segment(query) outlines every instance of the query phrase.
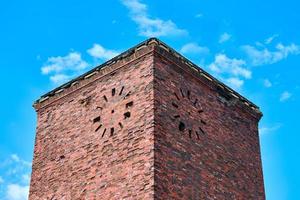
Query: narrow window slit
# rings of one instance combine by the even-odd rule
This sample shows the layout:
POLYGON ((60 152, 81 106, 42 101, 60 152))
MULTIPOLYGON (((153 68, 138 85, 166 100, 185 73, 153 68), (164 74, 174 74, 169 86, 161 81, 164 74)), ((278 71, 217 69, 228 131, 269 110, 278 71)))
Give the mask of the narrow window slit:
POLYGON ((185 124, 182 122, 180 122, 179 125, 179 131, 182 131, 182 133, 185 129, 185 124))
POLYGON ((65 159, 65 157, 66 156, 62 155, 60 156, 60 160, 65 159))
POLYGON ((116 92, 116 89, 114 87, 112 90, 112 96, 114 96, 116 92))
POLYGON ((108 102, 108 100, 106 96, 104 95, 103 97, 106 102, 108 102))
POLYGON ((121 122, 118 123, 121 129, 123 128, 123 126, 121 122))
POLYGON ((178 105, 176 103, 172 102, 172 105, 176 108, 178 108, 178 105))
POLYGON ((102 139, 104 137, 106 130, 106 128, 105 128, 102 135, 102 139))
POLYGON ((98 117, 97 117, 93 119, 93 123, 99 122, 101 118, 99 115, 98 117))
POLYGON ((133 106, 133 101, 130 102, 126 104, 126 108, 129 108, 133 106))
POLYGON ((124 88, 124 86, 122 86, 121 91, 120 89, 119 95, 122 95, 124 88))
POLYGON ((124 112, 124 119, 130 118, 131 114, 130 112, 126 112, 125 114, 124 112))
POLYGON ((180 101, 180 99, 178 95, 176 95, 178 94, 174 92, 174 94, 178 101, 180 101))
POLYGON ((95 130, 96 133, 102 126, 102 124, 100 124, 95 130))
POLYGON ((110 136, 113 136, 114 132, 114 127, 112 127, 110 131, 110 136))

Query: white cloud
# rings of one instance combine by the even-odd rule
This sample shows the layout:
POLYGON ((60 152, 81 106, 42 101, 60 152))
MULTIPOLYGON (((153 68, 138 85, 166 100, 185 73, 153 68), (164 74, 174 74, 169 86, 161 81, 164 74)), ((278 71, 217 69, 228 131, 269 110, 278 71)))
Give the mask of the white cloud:
POLYGON ((195 18, 199 18, 203 17, 203 14, 201 13, 199 13, 195 15, 195 18))
POLYGON ((207 47, 198 45, 197 43, 189 43, 185 44, 181 49, 180 52, 184 54, 207 54, 209 53, 209 49, 207 47))
POLYGON ((215 55, 215 59, 214 60, 208 67, 215 75, 215 76, 219 78, 229 85, 231 87, 236 90, 240 89, 243 85, 245 81, 245 79, 250 79, 252 76, 252 72, 248 69, 245 67, 246 63, 245 61, 241 59, 232 58, 226 57, 228 56, 222 53, 221 53, 215 55))
POLYGON ((30 182, 30 178, 31 180, 30 174, 23 174, 22 177, 22 181, 25 183, 29 184, 30 182))
POLYGON ((290 55, 296 55, 300 54, 300 46, 294 44, 286 45, 286 46, 280 43, 278 44, 277 44, 274 51, 270 51, 269 49, 265 48, 259 49, 255 47, 250 45, 246 45, 242 46, 243 51, 246 53, 252 65, 257 66, 267 64, 272 64, 280 61, 286 58, 290 55))
POLYGON ((268 79, 264 79, 264 82, 263 83, 266 88, 268 88, 272 87, 272 84, 270 80, 268 79))
POLYGON ((55 84, 57 85, 62 84, 70 80, 71 80, 72 76, 71 76, 64 74, 56 74, 51 76, 50 75, 50 80, 55 84))
POLYGON ((239 90, 237 89, 241 88, 244 83, 244 82, 245 81, 238 78, 232 77, 225 80, 225 81, 228 85, 234 89, 239 90))
POLYGON ((263 135, 264 134, 268 134, 276 131, 281 128, 282 125, 280 124, 275 125, 270 127, 267 126, 264 126, 260 128, 259 129, 259 133, 263 135))
POLYGON ((231 35, 225 32, 225 33, 222 34, 219 39, 219 43, 223 43, 229 40, 230 40, 231 36, 231 35))
POLYGON ((272 41, 280 35, 277 34, 275 34, 265 40, 265 44, 269 44, 273 42, 272 41))
POLYGON ((28 185, 30 181, 31 167, 31 163, 23 159, 19 155, 15 154, 11 154, 4 160, 0 162, 0 173, 4 173, 0 175, 0 199, 15 200, 27 200, 28 196, 29 187, 28 185))
POLYGON ((209 65, 208 67, 214 72, 218 74, 228 74, 232 76, 236 76, 236 77, 240 76, 247 79, 250 79, 252 75, 252 72, 249 70, 245 68, 246 62, 243 60, 234 58, 232 59, 221 53, 216 55, 215 58, 214 62, 209 65))
POLYGON ((20 162, 20 159, 18 155, 16 154, 12 154, 11 157, 12 160, 16 162, 20 162))
POLYGON ((62 57, 63 56, 52 57, 48 58, 48 59, 45 65, 41 68, 42 72, 42 74, 49 74, 53 72, 56 73, 69 70, 74 71, 82 70, 88 67, 88 63, 83 60, 82 61, 81 54, 77 52, 71 52, 67 55, 62 57))
POLYGON ((12 154, 10 157, 11 160, 15 162, 23 165, 27 167, 31 167, 32 163, 24 160, 20 158, 17 154, 12 154))
POLYGON ((28 199, 29 191, 29 186, 23 186, 16 184, 9 184, 7 187, 7 199, 12 200, 26 200, 28 199))
POLYGON ((102 46, 99 44, 94 44, 93 47, 87 50, 88 54, 95 58, 101 59, 108 60, 118 55, 119 53, 117 51, 106 49, 102 46))
POLYGON ((90 65, 87 62, 83 60, 80 53, 78 52, 71 52, 65 56, 50 57, 48 58, 46 63, 42 66, 41 70, 42 74, 46 75, 50 75, 51 73, 50 80, 55 84, 60 84, 71 79, 74 76, 80 73, 90 65))
POLYGON ((142 3, 138 0, 122 0, 122 3, 129 9, 131 18, 138 25, 139 33, 140 35, 148 37, 170 36, 178 36, 185 35, 188 33, 186 30, 178 28, 176 24, 173 21, 169 20, 163 20, 158 18, 154 18, 150 17, 147 11, 147 5, 142 3))
POLYGON ((290 92, 286 91, 285 91, 280 95, 280 99, 278 99, 282 102, 286 101, 291 98, 292 94, 290 92))

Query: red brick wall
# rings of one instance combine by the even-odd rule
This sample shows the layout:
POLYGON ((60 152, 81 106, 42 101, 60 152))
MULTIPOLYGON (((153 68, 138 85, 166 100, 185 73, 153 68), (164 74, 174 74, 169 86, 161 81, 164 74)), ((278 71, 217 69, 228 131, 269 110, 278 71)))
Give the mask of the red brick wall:
MULTIPOLYGON (((147 55, 132 61, 114 72, 96 75, 86 86, 80 87, 56 99, 37 106, 38 110, 38 123, 29 200, 55 199, 59 200, 88 199, 153 199, 154 171, 153 132, 154 128, 153 79, 153 57, 150 50, 147 55)), ((139 57, 137 53, 134 57, 139 57)))
POLYGON ((155 103, 155 199, 194 199, 264 199, 264 191, 258 133, 258 121, 261 116, 256 116, 234 102, 226 101, 216 92, 216 88, 203 83, 204 81, 193 75, 192 71, 182 64, 177 65, 172 56, 160 48, 158 52, 163 53, 164 57, 157 53, 155 57, 155 91, 154 95, 155 103))
POLYGON ((51 199, 114 199, 163 199, 264 199, 264 193, 257 124, 260 117, 237 100, 227 100, 218 93, 214 84, 199 76, 191 69, 180 62, 175 62, 175 57, 158 46, 149 45, 137 49, 130 55, 102 69, 93 77, 86 79, 41 103, 35 105, 38 115, 38 121, 30 193, 30 200, 51 199))

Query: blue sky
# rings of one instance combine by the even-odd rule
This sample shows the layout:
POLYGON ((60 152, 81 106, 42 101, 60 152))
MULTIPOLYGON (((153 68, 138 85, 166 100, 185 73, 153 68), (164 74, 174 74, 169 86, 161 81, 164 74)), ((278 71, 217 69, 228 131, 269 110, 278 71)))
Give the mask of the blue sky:
POLYGON ((218 78, 223 81, 260 106, 264 116, 260 123, 260 136, 265 184, 267 199, 273 200, 300 199, 300 173, 298 169, 300 164, 298 143, 300 130, 299 126, 300 72, 300 3, 296 0, 262 0, 243 1, 233 0, 222 1, 212 0, 158 1, 142 0, 82 1, 78 0, 68 1, 47 0, 41 1, 1 0, 0 5, 0 64, 1 68, 0 79, 1 86, 0 135, 0 199, 8 200, 25 200, 27 196, 35 134, 36 116, 31 105, 39 96, 62 83, 104 61, 151 36, 158 37, 218 78))

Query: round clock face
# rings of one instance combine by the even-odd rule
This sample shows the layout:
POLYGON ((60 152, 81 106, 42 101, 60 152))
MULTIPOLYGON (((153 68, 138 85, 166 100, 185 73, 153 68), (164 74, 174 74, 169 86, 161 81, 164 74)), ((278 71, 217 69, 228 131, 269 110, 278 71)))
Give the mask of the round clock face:
POLYGON ((186 89, 180 88, 178 92, 174 92, 174 101, 172 101, 172 107, 174 108, 175 112, 173 116, 172 117, 173 121, 177 122, 178 129, 180 132, 188 134, 189 138, 193 138, 200 139, 200 136, 205 134, 204 127, 206 123, 202 118, 204 111, 196 95, 191 93, 191 91, 186 89))
POLYGON ((131 91, 126 90, 125 86, 118 88, 114 88, 107 92, 104 92, 102 97, 96 108, 97 115, 92 119, 93 124, 93 128, 95 132, 99 132, 102 138, 106 136, 111 137, 119 131, 123 129, 126 122, 131 116, 131 109, 133 105, 133 101, 130 101, 130 97, 131 91))

